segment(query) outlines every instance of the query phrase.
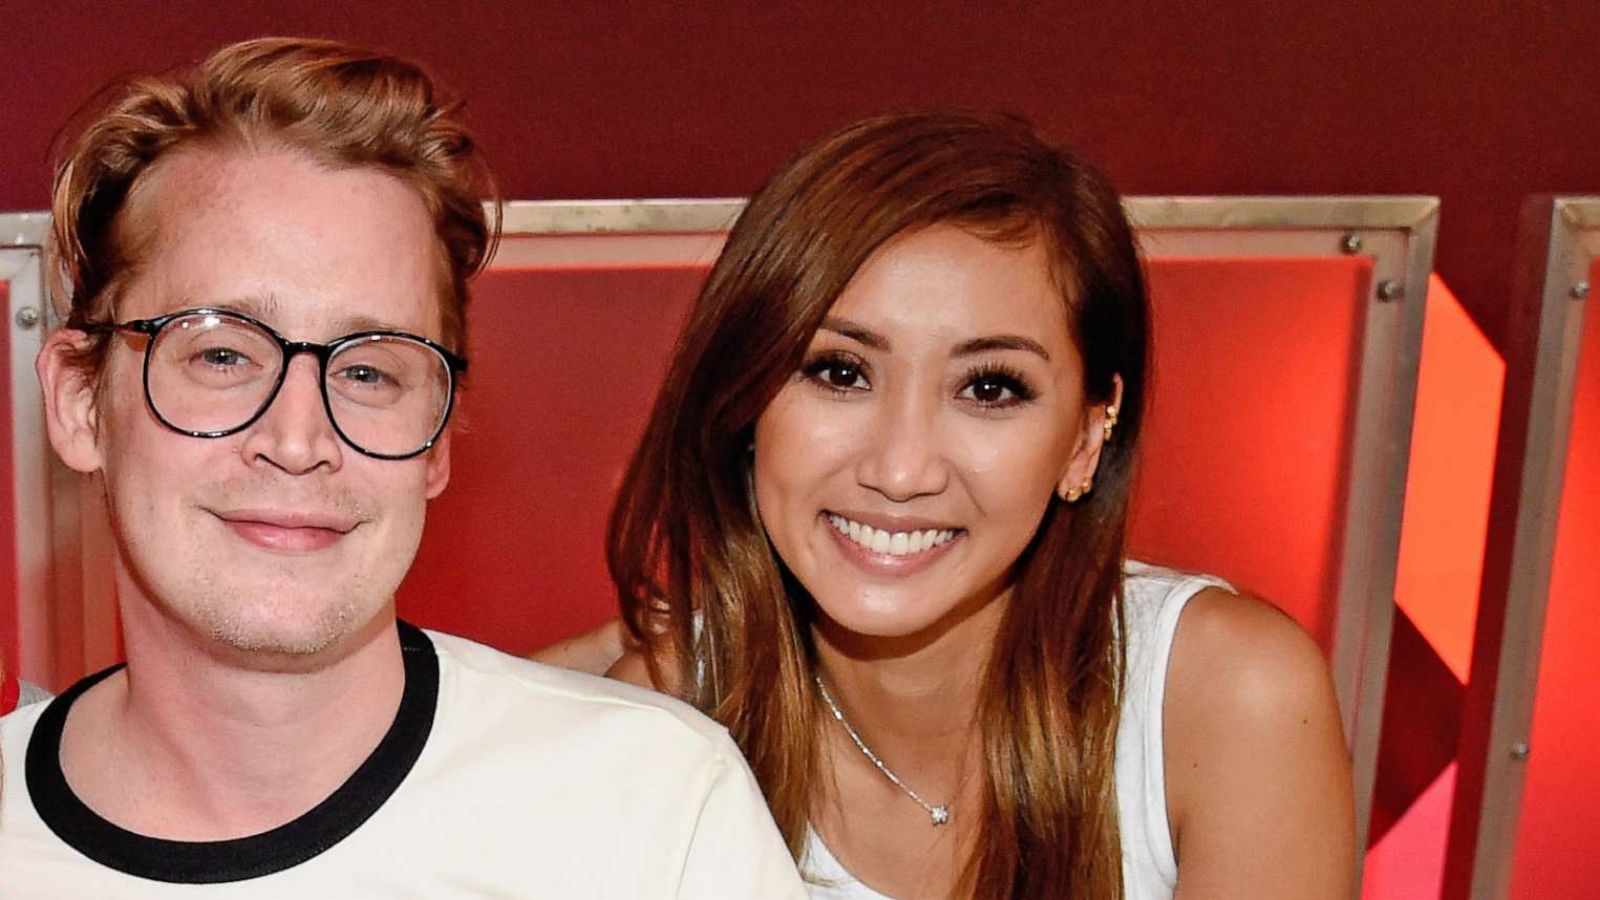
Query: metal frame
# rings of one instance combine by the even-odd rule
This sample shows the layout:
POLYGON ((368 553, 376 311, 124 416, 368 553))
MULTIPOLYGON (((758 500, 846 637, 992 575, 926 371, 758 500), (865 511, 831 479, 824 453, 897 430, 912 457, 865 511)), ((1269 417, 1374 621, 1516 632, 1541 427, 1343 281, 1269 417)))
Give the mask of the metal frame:
MULTIPOLYGON (((1374 780, 1393 607, 1393 595, 1424 307, 1438 218, 1436 197, 1131 197, 1125 205, 1149 257, 1325 257, 1360 253, 1372 257, 1373 274, 1362 358, 1332 664, 1354 766, 1363 845, 1374 780)), ((503 239, 492 265, 497 268, 527 265, 695 265, 711 263, 744 203, 738 199, 512 202, 502 206, 503 239)))
POLYGON ((43 247, 49 228, 49 217, 40 213, 0 214, 0 280, 9 283, 9 308, 4 310, 9 342, 14 509, 9 512, 16 524, 16 552, 19 628, 19 659, 13 662, 22 678, 50 684, 53 665, 50 589, 52 564, 50 452, 45 434, 42 396, 32 367, 52 314, 47 295, 43 247))
POLYGON ((1446 866, 1444 897, 1495 900, 1509 896, 1516 836, 1530 737, 1582 335, 1591 268, 1600 254, 1600 197, 1535 197, 1525 207, 1507 345, 1507 387, 1502 413, 1485 564, 1474 643, 1473 664, 1464 707, 1459 769, 1446 866))

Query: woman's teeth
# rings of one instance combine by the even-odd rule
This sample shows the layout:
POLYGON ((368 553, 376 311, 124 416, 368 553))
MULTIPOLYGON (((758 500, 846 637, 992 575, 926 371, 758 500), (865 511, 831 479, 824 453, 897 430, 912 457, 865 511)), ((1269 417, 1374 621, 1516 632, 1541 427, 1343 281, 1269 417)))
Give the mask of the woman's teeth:
POLYGON ((828 519, 834 529, 862 547, 875 553, 896 556, 907 556, 917 554, 947 542, 955 536, 958 531, 932 529, 903 532, 889 532, 856 522, 835 514, 829 514, 828 519))

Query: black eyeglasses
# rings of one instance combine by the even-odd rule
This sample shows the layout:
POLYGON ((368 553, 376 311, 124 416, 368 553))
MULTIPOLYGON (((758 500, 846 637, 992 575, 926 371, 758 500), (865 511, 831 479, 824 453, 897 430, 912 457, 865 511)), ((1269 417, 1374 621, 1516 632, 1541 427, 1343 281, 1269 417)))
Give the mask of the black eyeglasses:
POLYGON ((319 362, 321 397, 334 430, 347 445, 370 457, 400 461, 428 451, 443 432, 453 406, 456 374, 466 372, 466 361, 433 341, 403 332, 380 330, 356 332, 325 343, 289 341, 265 324, 241 313, 198 307, 148 319, 85 326, 87 333, 118 331, 147 335, 142 380, 147 403, 159 421, 171 430, 197 438, 220 438, 239 432, 260 419, 279 393, 294 355, 309 353, 319 362))

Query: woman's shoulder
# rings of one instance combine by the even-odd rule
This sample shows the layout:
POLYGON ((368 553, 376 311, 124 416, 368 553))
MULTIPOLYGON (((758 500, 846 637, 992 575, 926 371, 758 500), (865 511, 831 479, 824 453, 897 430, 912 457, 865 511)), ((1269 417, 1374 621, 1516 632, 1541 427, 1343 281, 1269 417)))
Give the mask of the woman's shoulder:
POLYGON ((1197 592, 1189 601, 1178 626, 1167 674, 1164 753, 1171 823, 1185 877, 1205 872, 1198 880, 1239 875, 1240 869, 1226 861, 1253 852, 1265 884, 1283 877, 1311 877, 1311 883, 1341 882, 1341 871, 1309 872, 1319 866, 1337 866, 1338 853, 1322 854, 1295 858, 1292 844, 1304 841, 1333 849, 1353 841, 1353 803, 1346 746, 1331 677, 1321 649, 1305 630, 1275 606, 1211 585, 1197 592))
POLYGON ((654 646, 647 646, 630 640, 627 648, 616 662, 604 674, 610 678, 677 696, 681 685, 676 662, 676 655, 669 643, 663 641, 654 646), (655 658, 656 666, 653 671, 650 664, 652 654, 655 658))
POLYGON ((1242 595, 1223 585, 1208 585, 1197 590, 1187 602, 1175 637, 1169 672, 1169 711, 1191 694, 1211 711, 1269 718, 1283 711, 1284 705, 1331 698, 1331 683, 1322 651, 1308 633, 1288 615, 1267 602, 1242 595))

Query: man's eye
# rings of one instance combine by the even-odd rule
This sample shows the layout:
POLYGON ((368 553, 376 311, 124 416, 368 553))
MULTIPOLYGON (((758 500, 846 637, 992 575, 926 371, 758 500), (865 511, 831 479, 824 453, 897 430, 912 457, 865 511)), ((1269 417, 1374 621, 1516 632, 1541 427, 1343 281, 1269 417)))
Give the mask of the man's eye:
POLYGON ((250 359, 239 351, 226 347, 216 347, 202 350, 197 356, 198 360, 204 364, 219 368, 228 368, 250 364, 250 359))
POLYGON ((338 375, 342 380, 352 383, 368 386, 379 386, 394 382, 387 374, 372 366, 360 365, 353 365, 340 370, 338 375))

